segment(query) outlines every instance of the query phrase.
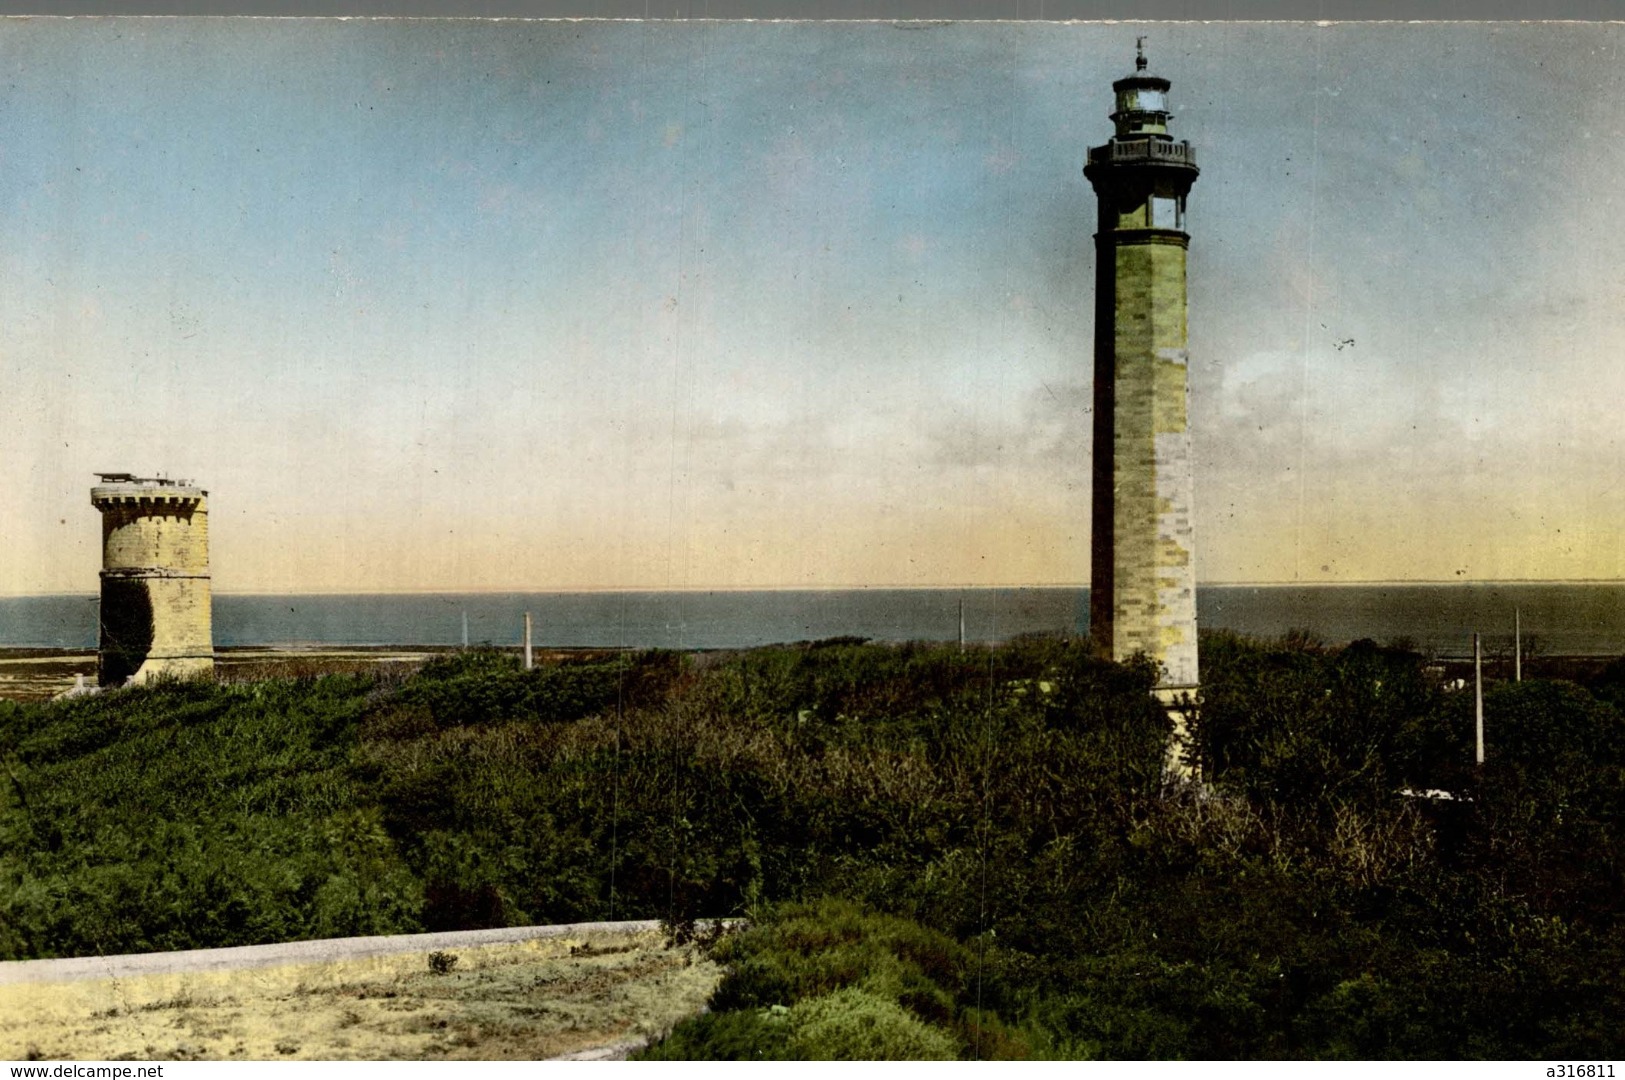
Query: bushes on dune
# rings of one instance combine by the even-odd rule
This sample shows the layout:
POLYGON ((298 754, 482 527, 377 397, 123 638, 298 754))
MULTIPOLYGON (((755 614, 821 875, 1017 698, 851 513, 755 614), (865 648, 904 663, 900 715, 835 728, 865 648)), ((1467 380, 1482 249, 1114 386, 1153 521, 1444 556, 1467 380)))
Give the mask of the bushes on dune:
POLYGON ((435 659, 425 666, 419 678, 410 681, 397 696, 399 706, 420 707, 437 727, 475 726, 519 720, 550 722, 575 720, 616 703, 623 681, 623 665, 617 662, 544 666, 524 672, 513 655, 488 648, 435 659))
POLYGON ((1608 673, 1591 690, 1540 680, 1491 687, 1489 762, 1471 767, 1471 696, 1447 692, 1415 653, 1362 643, 1334 650, 1302 636, 1270 643, 1214 634, 1204 642, 1205 706, 1195 734, 1208 771, 1202 796, 1163 797, 1160 769, 1169 720, 1150 700, 1151 669, 1096 661, 1079 640, 1028 640, 989 650, 831 642, 712 655, 601 654, 521 672, 511 655, 481 649, 436 660, 409 678, 353 676, 157 686, 44 705, 0 705, 0 956, 12 958, 236 944, 319 936, 616 918, 751 915, 756 927, 718 946, 731 968, 709 1014, 679 1028, 654 1056, 974 1057, 1561 1056, 1617 1054, 1625 953, 1621 722, 1608 673), (1400 789, 1446 788, 1463 797, 1446 802, 1401 797, 1400 789))
POLYGON ((383 829, 380 812, 361 796, 349 773, 358 719, 366 709, 371 679, 331 677, 301 682, 219 685, 204 683, 162 684, 47 705, 13 708, 0 721, 9 786, 0 813, 0 955, 17 958, 207 947, 324 936, 417 930, 422 890, 383 829))
POLYGON ((760 925, 723 939, 713 953, 729 970, 712 1001, 713 1012, 680 1025, 667 1040, 643 1055, 651 1059, 709 1058, 951 1059, 960 1057, 965 1046, 954 1023, 961 1018, 971 956, 954 939, 905 919, 876 913, 849 901, 830 899, 785 907, 760 925))

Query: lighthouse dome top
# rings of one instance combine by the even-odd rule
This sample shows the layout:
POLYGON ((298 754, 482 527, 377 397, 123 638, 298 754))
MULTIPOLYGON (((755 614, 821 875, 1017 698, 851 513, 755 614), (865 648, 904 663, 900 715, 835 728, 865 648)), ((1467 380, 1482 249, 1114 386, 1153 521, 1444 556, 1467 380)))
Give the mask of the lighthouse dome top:
POLYGON ((1139 90, 1146 90, 1157 91, 1165 94, 1171 89, 1171 83, 1168 79, 1158 76, 1141 73, 1137 73, 1113 82, 1113 89, 1120 95, 1130 91, 1139 90))
POLYGON ((1144 52, 1144 37, 1138 40, 1135 73, 1112 83, 1116 101, 1116 110, 1110 117, 1116 125, 1119 137, 1138 135, 1166 135, 1168 121, 1171 117, 1168 106, 1168 93, 1172 86, 1168 79, 1146 73, 1147 62, 1144 52))

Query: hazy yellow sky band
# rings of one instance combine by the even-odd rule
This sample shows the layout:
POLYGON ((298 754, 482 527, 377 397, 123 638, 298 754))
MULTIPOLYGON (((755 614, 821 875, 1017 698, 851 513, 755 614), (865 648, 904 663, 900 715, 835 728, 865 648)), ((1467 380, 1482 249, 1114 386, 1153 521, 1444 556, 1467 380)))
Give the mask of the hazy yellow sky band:
MULTIPOLYGON (((885 25, 80 20, 1 21, 0 244, 0 594, 95 591, 100 528, 87 494, 98 468, 193 478, 210 491, 214 587, 226 592, 1083 584, 1087 581, 1094 198, 1080 172, 1085 150, 1109 136, 1110 82, 1132 66, 1132 25, 965 24, 902 32, 885 25)), ((1614 237, 1625 216, 1625 72, 1618 24, 1157 24, 1149 52, 1203 171, 1190 199, 1190 332, 1198 574, 1203 582, 1618 578, 1625 576, 1625 268, 1614 237)))

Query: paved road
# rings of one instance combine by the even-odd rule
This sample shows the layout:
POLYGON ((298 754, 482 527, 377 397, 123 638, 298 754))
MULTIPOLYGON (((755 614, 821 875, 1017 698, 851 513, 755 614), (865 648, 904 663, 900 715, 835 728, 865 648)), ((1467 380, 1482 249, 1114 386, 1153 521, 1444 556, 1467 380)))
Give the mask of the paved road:
POLYGON ((212 949, 43 960, 0 962, 0 984, 48 983, 169 973, 220 971, 298 963, 319 963, 375 956, 517 942, 534 939, 609 933, 636 933, 659 928, 658 920, 617 921, 404 935, 341 938, 212 949))

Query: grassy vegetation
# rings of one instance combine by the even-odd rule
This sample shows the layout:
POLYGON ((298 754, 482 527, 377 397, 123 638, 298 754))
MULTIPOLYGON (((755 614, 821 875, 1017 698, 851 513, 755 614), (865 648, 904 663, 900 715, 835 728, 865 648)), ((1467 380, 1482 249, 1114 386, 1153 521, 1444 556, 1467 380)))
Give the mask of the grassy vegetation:
POLYGON ((591 656, 521 672, 511 656, 478 651, 435 659, 418 672, 164 686, 45 705, 0 703, 0 956, 15 958, 253 943, 294 938, 616 918, 751 915, 754 929, 715 946, 730 972, 707 1015, 679 1027, 652 1056, 1286 1057, 1617 1057, 1625 1002, 1625 851, 1620 833, 1625 785, 1625 664, 1605 668, 1587 684, 1534 680, 1490 689, 1490 761, 1471 768, 1471 695, 1447 692, 1417 654, 1363 643, 1331 650, 1301 635, 1275 643, 1212 635, 1204 641, 1205 710, 1196 733, 1209 784, 1205 796, 1163 797, 1159 771, 1168 720, 1149 700, 1150 670, 1095 661, 1079 640, 1026 640, 992 650, 837 643, 704 655, 591 656), (1401 797, 1401 788, 1448 788, 1464 798, 1447 802, 1401 797))

